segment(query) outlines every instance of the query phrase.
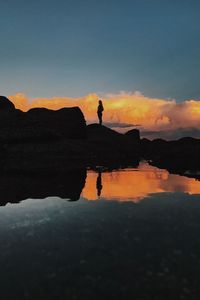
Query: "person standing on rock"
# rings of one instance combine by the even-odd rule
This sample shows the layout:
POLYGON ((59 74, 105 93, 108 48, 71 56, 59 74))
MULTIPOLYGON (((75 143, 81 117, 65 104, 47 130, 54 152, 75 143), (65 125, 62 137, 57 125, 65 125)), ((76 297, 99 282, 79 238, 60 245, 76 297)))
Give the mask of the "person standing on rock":
POLYGON ((102 117, 104 109, 103 105, 101 100, 99 100, 99 105, 98 106, 97 113, 99 120, 99 124, 102 125, 102 117))

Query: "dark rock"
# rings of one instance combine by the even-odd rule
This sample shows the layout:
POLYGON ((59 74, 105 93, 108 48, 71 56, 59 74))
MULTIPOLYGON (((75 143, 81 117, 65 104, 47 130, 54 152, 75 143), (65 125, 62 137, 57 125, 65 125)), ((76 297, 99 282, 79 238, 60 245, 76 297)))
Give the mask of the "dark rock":
POLYGON ((62 135, 62 136, 66 138, 79 139, 86 138, 86 123, 82 112, 79 107, 73 107, 71 108, 63 108, 55 111, 44 108, 35 108, 28 111, 26 115, 29 121, 33 123, 33 126, 38 127, 45 128, 58 133, 62 135))
POLYGON ((137 129, 133 129, 128 131, 124 134, 129 137, 136 142, 139 142, 140 140, 140 131, 137 129))
POLYGON ((88 144, 89 150, 91 154, 90 162, 97 163, 103 165, 117 164, 118 166, 122 166, 122 164, 132 165, 137 165, 139 158, 139 144, 136 145, 134 141, 128 137, 113 130, 105 126, 97 124, 91 124, 87 126, 88 144))
POLYGON ((26 176, 22 174, 17 176, 7 175, 1 177, 0 194, 0 205, 2 206, 8 203, 16 203, 29 198, 36 199, 42 199, 47 197, 54 196, 73 201, 79 200, 80 195, 85 185, 86 175, 86 168, 66 168, 64 172, 60 172, 60 170, 57 172, 47 174, 44 176, 39 172, 38 172, 31 176, 26 176))
POLYGON ((15 107, 13 103, 7 98, 3 96, 0 96, 0 111, 11 111, 15 110, 15 107))
POLYGON ((1 141, 5 144, 18 143, 25 142, 23 143, 50 142, 61 138, 61 133, 57 132, 57 131, 47 127, 41 126, 41 124, 33 122, 27 115, 28 114, 18 110, 10 112, 0 112, 0 137, 1 141))
POLYGON ((157 139, 152 141, 148 141, 143 139, 141 141, 141 153, 145 159, 151 160, 152 164, 158 167, 167 169, 170 173, 186 174, 188 170, 196 171, 194 170, 200 170, 200 162, 199 158, 200 148, 200 140, 189 137, 186 137, 179 140, 171 141, 166 141, 161 139, 157 139))
POLYGON ((122 134, 104 126, 97 124, 92 124, 87 126, 82 111, 77 107, 65 108, 55 111, 43 108, 35 108, 25 112, 15 109, 14 105, 5 97, 0 97, 0 152, 1 156, 0 163, 1 171, 5 174, 14 172, 17 173, 23 172, 30 174, 39 172, 43 173, 54 172, 54 170, 62 172, 69 166, 91 166, 102 165, 112 167, 136 166, 141 158, 148 160, 158 167, 168 169, 170 172, 182 174, 195 174, 195 170, 200 170, 200 162, 199 158, 200 148, 200 140, 188 137, 183 138, 175 141, 166 141, 162 139, 158 139, 151 141, 147 139, 140 139, 140 132, 136 129, 130 130, 126 134, 122 134))
POLYGON ((95 140, 120 140, 118 139, 124 140, 124 139, 123 135, 103 125, 101 125, 94 123, 96 124, 91 124, 87 126, 87 132, 88 138, 95 140))
POLYGON ((6 97, 0 97, 0 140, 4 143, 14 143, 23 141, 26 142, 36 142, 41 141, 46 142, 56 140, 60 138, 68 138, 77 139, 86 138, 86 123, 82 112, 78 107, 66 108, 61 109, 56 111, 50 110, 43 108, 36 108, 32 109, 27 112, 23 112, 15 108, 15 107, 6 97))

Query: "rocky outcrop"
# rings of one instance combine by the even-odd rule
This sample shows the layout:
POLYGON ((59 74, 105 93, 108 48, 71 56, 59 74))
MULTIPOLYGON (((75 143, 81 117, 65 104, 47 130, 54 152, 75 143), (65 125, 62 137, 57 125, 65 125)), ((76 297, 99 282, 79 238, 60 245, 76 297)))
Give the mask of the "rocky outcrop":
POLYGON ((43 108, 36 108, 32 109, 27 112, 23 112, 15 108, 11 101, 6 98, 1 96, 0 99, 0 140, 4 143, 14 143, 22 141, 31 142, 45 141, 46 142, 59 139, 63 139, 67 138, 76 139, 86 138, 86 123, 82 112, 78 107, 64 108, 56 111, 43 108))
POLYGON ((152 141, 146 139, 142 139, 141 144, 141 154, 145 159, 150 160, 152 164, 158 167, 167 169, 171 172, 175 173, 184 174, 189 170, 195 171, 200 169, 200 162, 199 158, 200 148, 200 140, 189 137, 186 137, 181 139, 173 141, 166 141, 161 139, 157 139, 152 141))
POLYGON ((140 141, 140 131, 137 129, 133 129, 128 131, 124 134, 127 136, 131 138, 133 142, 134 141, 135 143, 139 143, 140 141))
POLYGON ((0 112, 3 111, 11 111, 15 110, 15 107, 13 103, 7 98, 3 96, 0 96, 0 112))
POLYGON ((200 170, 200 162, 199 158, 200 148, 200 140, 187 137, 176 141, 166 141, 162 139, 158 139, 151 141, 147 139, 140 139, 140 135, 139 130, 134 129, 122 134, 104 126, 97 124, 92 124, 87 126, 82 111, 77 107, 65 108, 55 111, 42 108, 35 108, 25 112, 15 109, 14 105, 5 97, 0 97, 0 170, 2 174, 21 173, 30 175, 38 172, 45 175, 49 173, 60 172, 64 172, 68 167, 105 166, 116 168, 130 166, 137 166, 140 159, 146 159, 158 167, 167 169, 171 172, 182 174, 194 174, 194 170, 200 170))
POLYGON ((69 108, 63 108, 55 111, 44 108, 36 108, 29 110, 26 114, 26 118, 28 118, 29 122, 32 122, 33 126, 47 129, 54 132, 58 133, 64 137, 67 138, 77 139, 86 138, 86 123, 82 112, 79 107, 73 107, 69 108))
POLYGON ((103 165, 115 164, 119 166, 128 165, 132 164, 133 165, 137 165, 139 158, 139 145, 135 143, 135 141, 129 137, 123 134, 117 132, 105 126, 97 124, 91 124, 87 126, 88 144, 89 150, 91 154, 90 158, 91 162, 96 163, 103 165))

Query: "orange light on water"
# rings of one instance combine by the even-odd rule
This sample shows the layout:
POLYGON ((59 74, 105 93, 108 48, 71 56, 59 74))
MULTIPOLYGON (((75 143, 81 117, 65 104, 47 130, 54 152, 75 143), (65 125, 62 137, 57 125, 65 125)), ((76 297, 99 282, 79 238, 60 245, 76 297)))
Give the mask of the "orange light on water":
MULTIPOLYGON (((182 176, 169 174, 167 170, 161 170, 155 167, 150 166, 145 163, 141 163, 138 169, 122 170, 111 172, 105 172, 101 173, 101 198, 108 200, 129 201, 138 202, 149 195, 154 193, 175 192, 182 192, 192 194, 200 194, 200 182, 194 179, 182 176)), ((81 196, 89 200, 95 200, 99 198, 97 194, 98 192, 97 182, 98 174, 93 172, 89 171, 87 176, 86 184, 81 196)))

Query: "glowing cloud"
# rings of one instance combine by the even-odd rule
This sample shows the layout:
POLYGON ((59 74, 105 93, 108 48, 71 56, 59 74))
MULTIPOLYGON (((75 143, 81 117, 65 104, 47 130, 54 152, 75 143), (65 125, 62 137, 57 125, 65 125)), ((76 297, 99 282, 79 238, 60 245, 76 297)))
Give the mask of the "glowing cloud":
MULTIPOLYGON (((129 128, 131 124, 140 124, 144 130, 149 130, 159 131, 162 130, 174 130, 178 128, 200 128, 200 101, 190 100, 178 103, 174 100, 169 100, 153 98, 148 97, 138 92, 131 93, 122 92, 118 94, 108 94, 102 97, 105 110, 104 113, 104 122, 112 124, 119 124, 123 124, 122 128, 126 127, 123 125, 127 123, 129 128)), ((97 117, 96 113, 99 96, 96 94, 90 94, 80 98, 59 97, 30 99, 25 95, 20 93, 9 97, 10 100, 14 103, 16 107, 24 111, 34 107, 44 107, 56 110, 64 107, 79 106, 82 110, 88 123, 97 122, 97 117)))

